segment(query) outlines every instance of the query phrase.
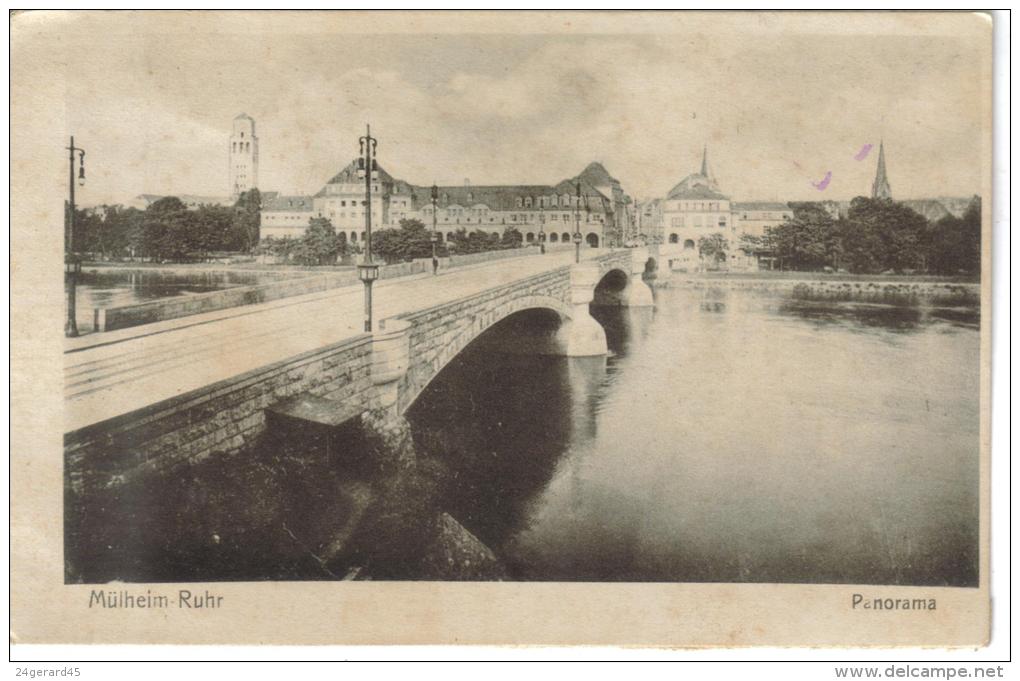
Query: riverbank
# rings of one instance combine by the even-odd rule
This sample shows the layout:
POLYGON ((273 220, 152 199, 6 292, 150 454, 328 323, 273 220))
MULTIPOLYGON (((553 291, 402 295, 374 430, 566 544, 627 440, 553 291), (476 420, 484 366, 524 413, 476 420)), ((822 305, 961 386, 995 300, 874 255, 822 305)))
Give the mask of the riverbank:
POLYGON ((736 290, 769 295, 783 295, 796 300, 830 302, 856 302, 905 306, 916 305, 946 307, 978 307, 980 303, 981 284, 964 278, 916 276, 828 274, 820 273, 762 272, 725 274, 713 273, 686 274, 674 273, 664 278, 656 278, 651 282, 654 287, 702 290, 736 290))

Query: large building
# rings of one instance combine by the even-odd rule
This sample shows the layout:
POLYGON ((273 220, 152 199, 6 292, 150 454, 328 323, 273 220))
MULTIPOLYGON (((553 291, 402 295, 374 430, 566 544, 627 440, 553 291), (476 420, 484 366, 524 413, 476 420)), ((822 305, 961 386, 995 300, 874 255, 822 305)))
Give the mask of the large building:
POLYGON ((699 238, 719 232, 729 239, 735 236, 736 227, 732 219, 730 197, 722 193, 709 167, 706 145, 700 171, 687 176, 671 189, 661 204, 661 216, 664 240, 668 243, 680 243, 691 249, 695 248, 699 238))
POLYGON ((779 202, 735 202, 722 191, 710 167, 706 145, 703 152, 700 170, 685 177, 671 189, 664 199, 644 203, 641 213, 642 231, 646 239, 680 247, 681 254, 670 258, 672 267, 695 268, 701 264, 698 243, 703 238, 718 234, 726 238, 728 266, 732 268, 754 267, 756 263, 739 249, 743 234, 760 237, 792 216, 792 210, 788 204, 779 202))
MULTIPOLYGON (((570 242, 577 220, 584 242, 593 247, 622 245, 624 226, 630 224, 632 203, 617 180, 598 162, 590 163, 578 176, 553 185, 449 185, 437 187, 438 198, 435 208, 435 223, 441 239, 448 240, 458 230, 479 230, 500 234, 508 228, 518 229, 526 242, 536 242, 543 233, 548 243, 570 242), (579 184, 581 196, 579 201, 576 193, 579 184)), ((326 218, 353 243, 364 239, 365 211, 365 178, 359 178, 356 159, 337 173, 314 196, 280 196, 263 204, 261 238, 300 238, 311 218, 326 218)), ((418 219, 431 229, 433 222, 432 187, 412 184, 394 178, 380 166, 372 179, 372 229, 396 227, 402 219, 418 219)))

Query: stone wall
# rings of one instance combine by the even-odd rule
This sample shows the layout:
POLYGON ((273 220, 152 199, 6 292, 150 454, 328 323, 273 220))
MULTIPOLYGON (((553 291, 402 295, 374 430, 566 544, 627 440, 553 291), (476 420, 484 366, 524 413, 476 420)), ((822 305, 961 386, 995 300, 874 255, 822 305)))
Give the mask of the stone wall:
POLYGON ((863 302, 886 304, 921 304, 937 306, 976 306, 980 304, 980 285, 976 283, 925 281, 866 279, 855 280, 849 279, 773 278, 763 277, 759 278, 681 277, 674 275, 670 280, 660 285, 679 288, 740 290, 763 293, 782 294, 798 300, 863 302))
POLYGON ((119 484, 148 471, 168 471, 183 464, 195 462, 215 454, 234 454, 249 446, 265 429, 264 409, 274 402, 304 392, 335 400, 353 415, 361 413, 369 402, 371 339, 367 334, 285 360, 151 406, 66 434, 64 439, 65 479, 74 493, 119 484))

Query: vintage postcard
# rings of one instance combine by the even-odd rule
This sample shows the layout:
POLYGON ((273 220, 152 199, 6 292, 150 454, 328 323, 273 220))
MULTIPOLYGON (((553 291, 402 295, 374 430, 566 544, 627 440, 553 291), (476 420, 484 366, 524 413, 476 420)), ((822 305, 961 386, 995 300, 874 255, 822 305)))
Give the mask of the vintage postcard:
POLYGON ((18 643, 411 644, 718 646, 981 646, 989 640, 989 472, 992 18, 982 13, 25 11, 11 15, 12 642, 18 643))

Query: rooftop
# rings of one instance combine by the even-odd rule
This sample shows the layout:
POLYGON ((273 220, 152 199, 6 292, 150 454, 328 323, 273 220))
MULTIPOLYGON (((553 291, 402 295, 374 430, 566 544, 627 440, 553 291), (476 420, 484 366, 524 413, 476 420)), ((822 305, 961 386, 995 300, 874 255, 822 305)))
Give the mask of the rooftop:
POLYGON ((313 197, 300 195, 277 195, 268 200, 264 201, 262 207, 262 211, 311 211, 313 207, 313 197))

